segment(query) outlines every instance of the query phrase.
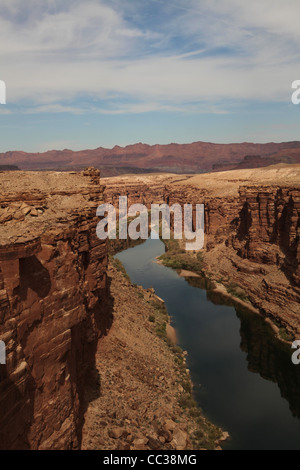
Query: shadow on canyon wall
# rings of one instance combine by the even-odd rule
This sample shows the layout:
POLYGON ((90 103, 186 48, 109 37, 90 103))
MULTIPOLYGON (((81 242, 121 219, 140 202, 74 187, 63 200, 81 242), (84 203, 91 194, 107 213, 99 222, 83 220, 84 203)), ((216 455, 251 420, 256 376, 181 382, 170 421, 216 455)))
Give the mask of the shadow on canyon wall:
MULTIPOLYGON (((290 235, 295 224, 294 217, 295 219, 295 204, 292 196, 290 196, 288 204, 285 205, 278 223, 279 243, 280 248, 285 256, 284 262, 281 268, 285 275, 292 285, 298 285, 294 278, 299 266, 299 262, 297 258, 297 249, 299 242, 298 236, 293 238, 295 239, 290 240, 290 235)), ((297 227, 300 228, 300 218, 298 217, 297 227)))
POLYGON ((27 292, 29 288, 35 292, 38 296, 41 299, 45 298, 49 293, 51 289, 51 280, 50 275, 47 269, 41 263, 36 256, 32 256, 27 258, 20 258, 19 263, 19 280, 18 293, 22 301, 27 300, 27 292))
POLYGON ((110 293, 111 280, 108 276, 106 289, 98 291, 98 302, 92 310, 86 304, 86 309, 88 313, 87 317, 84 322, 75 326, 72 330, 72 340, 73 350, 71 355, 77 359, 73 363, 73 375, 74 379, 79 385, 78 389, 80 405, 79 426, 78 425, 77 435, 80 449, 82 438, 82 431, 84 423, 84 417, 90 403, 101 396, 101 378, 96 365, 96 358, 98 343, 98 339, 93 337, 95 328, 91 321, 93 317, 96 322, 96 328, 100 333, 100 338, 107 335, 113 323, 113 315, 114 301, 110 293), (82 328, 84 328, 86 337, 86 341, 83 345, 80 339, 82 336, 82 328), (85 352, 80 351, 82 347, 85 352))
POLYGON ((28 436, 33 419, 34 413, 34 401, 35 385, 31 374, 28 374, 26 380, 21 384, 16 385, 8 376, 7 365, 0 365, 0 450, 12 450, 16 449, 29 450, 30 446, 28 436))
MULTIPOLYGON (((66 419, 67 412, 75 424, 76 440, 66 443, 65 450, 80 448, 85 414, 89 403, 101 395, 101 386, 99 374, 96 365, 97 340, 107 334, 113 322, 113 300, 110 294, 110 279, 108 278, 105 287, 93 291, 96 300, 91 308, 87 297, 83 296, 83 300, 86 312, 83 320, 71 327, 71 336, 70 347, 63 356, 54 356, 52 350, 42 356, 34 352, 28 343, 30 333, 39 328, 44 319, 42 315, 37 317, 23 329, 18 330, 15 340, 20 346, 20 351, 24 356, 19 367, 14 369, 17 358, 10 358, 8 365, 0 365, 0 450, 23 450, 39 448, 43 433, 41 428, 38 435, 36 427, 37 415, 39 423, 44 421, 45 427, 49 418, 54 429, 58 429, 63 425, 62 416, 66 419), (48 404, 41 401, 41 397, 46 390, 53 361, 59 361, 65 369, 55 387, 60 388, 64 384, 66 373, 69 374, 70 386, 69 391, 62 403, 66 400, 68 410, 62 410, 62 415, 49 416, 49 410, 43 408, 48 404), (36 377, 36 371, 44 370, 49 374, 43 379, 43 372, 36 377)), ((19 285, 14 290, 14 295, 19 298, 25 303, 30 299, 30 290, 35 292, 40 300, 46 299, 51 290, 51 279, 49 271, 33 256, 29 258, 20 259, 19 270, 19 285)), ((88 268, 90 260, 87 256, 83 261, 84 270, 88 268)), ((47 351, 47 343, 45 343, 45 354, 47 351)), ((52 392, 48 390, 49 400, 52 392)), ((18 306, 11 306, 14 310, 18 306)))

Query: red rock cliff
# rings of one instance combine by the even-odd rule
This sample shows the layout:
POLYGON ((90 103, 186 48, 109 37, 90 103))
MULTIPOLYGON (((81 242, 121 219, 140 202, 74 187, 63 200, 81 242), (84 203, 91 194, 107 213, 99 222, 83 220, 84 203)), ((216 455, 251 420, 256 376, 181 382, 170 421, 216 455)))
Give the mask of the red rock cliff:
POLYGON ((17 173, 13 174, 0 173, 1 194, 0 199, 0 325, 0 339, 6 343, 7 363, 0 366, 0 449, 77 449, 80 445, 84 405, 84 385, 93 373, 95 352, 99 336, 105 334, 111 323, 106 273, 107 261, 107 246, 96 237, 95 228, 98 220, 95 216, 97 206, 102 199, 103 188, 99 185, 99 173, 88 172, 84 175, 51 173, 17 173))
POLYGON ((288 187, 240 187, 240 205, 242 206, 237 234, 233 240, 233 246, 238 250, 238 254, 242 257, 261 264, 274 264, 288 276, 293 283, 299 286, 300 278, 300 245, 299 241, 300 235, 300 226, 299 222, 300 206, 300 193, 298 188, 288 187))
POLYGON ((121 188, 128 196, 129 203, 136 202, 148 203, 159 202, 186 204, 205 204, 205 248, 203 252, 205 270, 213 280, 227 284, 235 284, 245 291, 253 305, 263 313, 295 333, 300 334, 300 270, 299 266, 300 240, 300 165, 291 166, 276 166, 265 169, 242 170, 220 173, 198 175, 190 178, 177 176, 147 176, 114 178, 106 180, 108 197, 114 204, 121 188))

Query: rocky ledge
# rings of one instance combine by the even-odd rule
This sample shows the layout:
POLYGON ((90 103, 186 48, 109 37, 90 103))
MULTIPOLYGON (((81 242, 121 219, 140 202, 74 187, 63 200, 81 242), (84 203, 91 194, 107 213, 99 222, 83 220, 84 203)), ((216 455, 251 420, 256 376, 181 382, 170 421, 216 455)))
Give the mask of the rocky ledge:
POLYGON ((264 169, 240 170, 198 175, 190 177, 177 175, 153 176, 145 175, 110 178, 105 179, 107 199, 117 205, 120 192, 128 196, 129 204, 140 202, 149 206, 153 203, 201 204, 205 204, 205 246, 202 252, 204 274, 219 283, 224 284, 235 290, 241 289, 255 308, 294 335, 300 335, 300 165, 275 165, 264 169))
POLYGON ((6 345, 6 365, 0 365, 0 449, 76 449, 80 448, 84 411, 84 387, 95 367, 95 353, 99 337, 105 335, 112 322, 107 283, 107 246, 96 237, 95 228, 98 220, 95 216, 97 206, 103 198, 103 189, 99 181, 100 172, 89 170, 85 174, 63 173, 32 173, 18 172, 0 173, 0 338, 6 345))

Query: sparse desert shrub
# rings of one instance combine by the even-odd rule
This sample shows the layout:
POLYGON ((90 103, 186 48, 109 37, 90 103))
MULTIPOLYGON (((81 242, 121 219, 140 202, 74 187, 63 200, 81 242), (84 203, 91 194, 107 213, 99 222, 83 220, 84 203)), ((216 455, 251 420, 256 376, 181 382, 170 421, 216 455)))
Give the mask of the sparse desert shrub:
POLYGON ((180 248, 178 242, 173 240, 171 244, 167 240, 168 244, 168 248, 166 252, 159 258, 165 266, 170 267, 174 269, 181 269, 194 272, 202 275, 203 269, 203 254, 199 252, 196 256, 193 255, 180 248))
POLYGON ((247 295, 245 291, 237 285, 233 283, 230 284, 226 286, 227 292, 235 297, 236 297, 245 302, 249 302, 248 296, 247 295))
POLYGON ((158 336, 163 339, 166 340, 167 336, 166 329, 166 322, 165 322, 158 324, 156 327, 156 332, 157 336, 158 336))
POLYGON ((294 336, 287 331, 284 327, 281 327, 279 330, 279 336, 285 341, 292 342, 294 340, 294 336))
POLYGON ((178 402, 180 407, 184 409, 193 408, 197 407, 197 405, 195 401, 190 394, 183 394, 179 397, 178 402))
POLYGON ((123 264, 119 259, 112 257, 110 257, 110 261, 111 261, 116 270, 122 273, 126 279, 130 281, 130 278, 127 273, 123 264))

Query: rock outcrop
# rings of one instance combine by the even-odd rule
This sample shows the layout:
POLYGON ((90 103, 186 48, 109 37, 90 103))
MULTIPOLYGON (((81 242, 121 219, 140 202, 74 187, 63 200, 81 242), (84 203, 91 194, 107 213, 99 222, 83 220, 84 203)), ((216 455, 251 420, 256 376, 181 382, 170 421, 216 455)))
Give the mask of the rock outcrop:
POLYGON ((292 332, 300 335, 300 270, 299 266, 300 238, 300 165, 289 166, 277 165, 267 169, 245 170, 199 175, 192 177, 164 176, 129 177, 106 179, 108 199, 116 205, 120 188, 127 191, 129 203, 142 202, 149 207, 152 202, 160 203, 205 204, 205 247, 203 251, 204 269, 209 276, 218 282, 238 286, 246 292, 251 303, 265 315, 270 317, 292 332))
POLYGON ((240 190, 240 204, 242 208, 240 212, 238 231, 232 242, 234 247, 240 256, 254 262, 262 264, 277 265, 290 279, 293 284, 300 285, 300 245, 299 241, 300 233, 299 219, 300 209, 300 193, 298 188, 280 187, 242 187, 240 190))
POLYGON ((0 338, 6 344, 6 365, 0 365, 0 449, 76 449, 80 447, 83 416, 85 409, 84 386, 93 375, 96 349, 99 337, 105 335, 112 321, 107 282, 107 244, 97 238, 95 228, 98 220, 95 216, 97 206, 103 198, 103 189, 99 183, 99 173, 88 170, 85 174, 59 173, 0 173, 0 338))

